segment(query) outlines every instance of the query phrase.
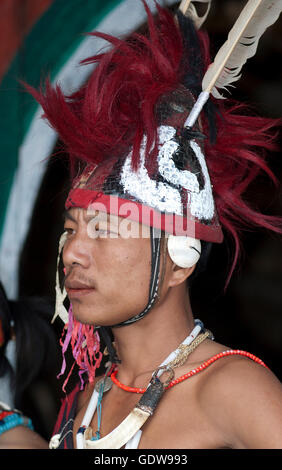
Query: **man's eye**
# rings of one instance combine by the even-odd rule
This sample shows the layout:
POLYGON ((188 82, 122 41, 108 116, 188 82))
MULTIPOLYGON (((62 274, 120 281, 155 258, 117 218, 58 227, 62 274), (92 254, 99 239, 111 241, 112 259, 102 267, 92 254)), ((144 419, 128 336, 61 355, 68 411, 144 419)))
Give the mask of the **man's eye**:
POLYGON ((96 227, 95 230, 96 236, 103 238, 112 238, 110 237, 116 238, 118 237, 118 233, 116 231, 112 231, 112 230, 106 228, 102 228, 96 227))
POLYGON ((97 235, 102 237, 106 237, 107 236, 111 233, 110 231, 106 229, 96 228, 95 230, 97 235))
POLYGON ((64 230, 68 235, 72 235, 74 231, 72 228, 65 227, 64 230))

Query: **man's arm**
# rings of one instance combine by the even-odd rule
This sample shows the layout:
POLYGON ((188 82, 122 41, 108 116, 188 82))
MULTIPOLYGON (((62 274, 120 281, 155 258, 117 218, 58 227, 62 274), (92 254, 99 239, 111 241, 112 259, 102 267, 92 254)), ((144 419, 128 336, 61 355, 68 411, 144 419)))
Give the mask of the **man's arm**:
POLYGON ((0 449, 48 449, 48 443, 40 436, 35 432, 28 428, 24 426, 18 426, 3 433, 0 437, 0 449))

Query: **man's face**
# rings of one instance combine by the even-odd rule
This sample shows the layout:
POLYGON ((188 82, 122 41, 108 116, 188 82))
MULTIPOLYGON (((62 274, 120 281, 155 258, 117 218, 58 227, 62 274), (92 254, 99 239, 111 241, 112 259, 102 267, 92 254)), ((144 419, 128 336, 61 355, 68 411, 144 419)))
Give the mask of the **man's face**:
POLYGON ((63 253, 63 260, 66 271, 65 285, 76 319, 82 322, 97 325, 113 325, 128 319, 139 313, 146 307, 148 300, 151 266, 150 229, 135 222, 130 222, 118 217, 95 213, 90 214, 85 209, 73 208, 66 212, 66 218, 64 227, 68 234, 63 253), (128 233, 134 235, 128 237, 128 233), (125 222, 127 226, 125 231, 125 222))

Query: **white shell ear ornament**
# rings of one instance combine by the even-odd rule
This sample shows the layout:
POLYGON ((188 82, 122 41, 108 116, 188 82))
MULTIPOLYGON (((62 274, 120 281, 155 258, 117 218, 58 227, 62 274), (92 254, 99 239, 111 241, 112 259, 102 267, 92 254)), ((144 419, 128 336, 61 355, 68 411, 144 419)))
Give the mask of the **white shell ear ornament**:
POLYGON ((200 240, 191 237, 168 235, 168 242, 167 246, 169 255, 172 261, 178 266, 182 268, 188 268, 194 266, 198 261, 200 257, 201 253, 201 244, 200 240))
POLYGON ((55 312, 53 317, 51 321, 52 324, 58 315, 61 318, 64 323, 68 323, 68 313, 63 303, 67 295, 65 288, 61 289, 59 279, 59 265, 61 253, 67 238, 67 232, 64 232, 61 236, 59 242, 59 246, 57 258, 56 282, 56 285, 55 289, 56 293, 55 312))

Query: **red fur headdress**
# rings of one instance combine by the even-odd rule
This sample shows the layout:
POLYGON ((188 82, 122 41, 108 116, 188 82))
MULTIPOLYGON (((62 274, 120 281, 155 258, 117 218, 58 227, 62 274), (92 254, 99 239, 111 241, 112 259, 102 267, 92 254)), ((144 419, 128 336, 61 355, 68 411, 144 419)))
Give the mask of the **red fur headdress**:
MULTIPOLYGON (((195 141, 205 157, 217 213, 206 219, 189 214, 189 190, 188 195, 188 215, 196 224, 195 235, 204 240, 218 242, 222 240, 221 228, 232 236, 235 243, 234 267, 238 257, 240 244, 240 230, 258 225, 281 233, 281 221, 277 218, 264 215, 252 208, 244 197, 247 188, 260 171, 266 172, 275 183, 275 178, 265 161, 267 152, 276 150, 275 137, 276 121, 251 115, 244 105, 228 100, 216 100, 212 97, 205 107, 194 129, 183 132, 182 126, 199 92, 202 77, 210 62, 208 37, 204 32, 195 31, 191 21, 179 15, 177 24, 174 15, 157 5, 158 13, 155 19, 145 4, 148 17, 148 34, 135 33, 124 40, 100 33, 92 33, 94 37, 102 37, 111 44, 110 50, 84 60, 85 64, 97 64, 84 87, 69 96, 64 96, 59 86, 52 87, 48 80, 44 90, 32 92, 44 109, 44 116, 58 133, 69 155, 74 183, 66 205, 86 207, 94 200, 105 201, 105 195, 116 195, 122 200, 138 200, 125 194, 125 187, 121 188, 121 174, 129 154, 132 174, 142 166, 152 180, 163 184, 163 177, 156 176, 160 146, 163 142, 159 130, 161 126, 177 129, 171 140, 177 141, 178 147, 173 156, 174 168, 183 172, 187 170, 195 175, 199 174, 199 165, 187 142, 195 141), (82 174, 77 175, 77 162, 83 162, 86 169, 82 174)), ((206 183, 198 178, 199 188, 206 183)), ((141 200, 141 204, 149 204, 141 200)))

